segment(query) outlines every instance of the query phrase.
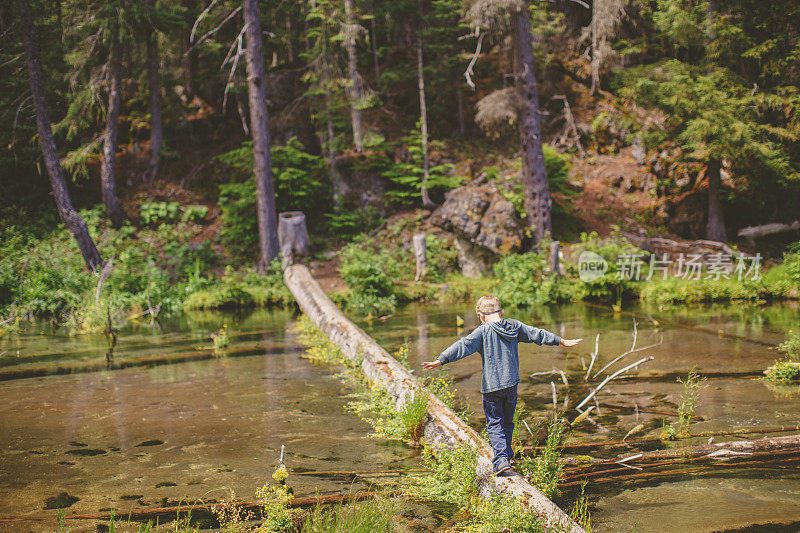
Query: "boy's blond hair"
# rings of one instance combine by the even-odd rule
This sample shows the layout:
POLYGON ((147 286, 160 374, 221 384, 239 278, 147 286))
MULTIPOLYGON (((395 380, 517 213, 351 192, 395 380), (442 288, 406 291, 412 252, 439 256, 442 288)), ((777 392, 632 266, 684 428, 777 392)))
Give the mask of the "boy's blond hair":
POLYGON ((485 295, 478 300, 476 304, 476 313, 487 314, 495 312, 501 310, 501 304, 500 300, 496 297, 492 295, 485 295))

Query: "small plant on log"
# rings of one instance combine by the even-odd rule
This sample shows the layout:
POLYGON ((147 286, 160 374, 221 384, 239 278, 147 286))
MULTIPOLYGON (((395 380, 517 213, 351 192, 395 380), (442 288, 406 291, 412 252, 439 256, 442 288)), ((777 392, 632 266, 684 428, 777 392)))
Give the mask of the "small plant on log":
POLYGON ((412 442, 419 443, 423 433, 423 428, 427 413, 428 398, 424 394, 420 393, 415 395, 408 400, 399 413, 402 424, 412 442))
POLYGON ((562 473, 562 459, 559 447, 563 439, 567 421, 557 416, 550 421, 548 428, 548 433, 544 449, 538 452, 523 456, 520 467, 524 475, 541 490, 543 494, 549 498, 557 492, 557 485, 562 473))

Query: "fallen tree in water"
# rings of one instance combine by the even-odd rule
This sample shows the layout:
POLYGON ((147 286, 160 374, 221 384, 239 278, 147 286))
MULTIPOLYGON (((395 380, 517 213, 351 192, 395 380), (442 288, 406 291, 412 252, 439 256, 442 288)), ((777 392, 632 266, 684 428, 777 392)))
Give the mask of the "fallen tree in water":
POLYGON ((476 477, 479 493, 482 497, 489 497, 496 491, 515 497, 526 506, 535 510, 548 526, 577 533, 585 531, 534 486, 520 476, 495 478, 491 473, 492 452, 487 442, 483 439, 436 396, 424 389, 417 379, 368 335, 349 320, 327 296, 306 267, 302 265, 290 265, 285 269, 284 279, 302 310, 321 331, 325 333, 347 358, 358 361, 367 379, 387 392, 394 398, 396 407, 400 409, 419 391, 427 397, 427 413, 423 428, 425 440, 434 446, 444 446, 451 448, 465 445, 478 450, 476 477))
POLYGON ((622 454, 610 459, 594 459, 588 456, 565 458, 561 487, 575 486, 588 480, 595 481, 622 481, 632 479, 645 479, 683 475, 689 473, 703 473, 716 466, 732 467, 737 466, 757 466, 775 462, 786 461, 797 462, 800 458, 800 434, 793 435, 723 443, 709 443, 703 445, 635 453, 622 454), (699 464, 695 467, 688 467, 689 464, 699 464))

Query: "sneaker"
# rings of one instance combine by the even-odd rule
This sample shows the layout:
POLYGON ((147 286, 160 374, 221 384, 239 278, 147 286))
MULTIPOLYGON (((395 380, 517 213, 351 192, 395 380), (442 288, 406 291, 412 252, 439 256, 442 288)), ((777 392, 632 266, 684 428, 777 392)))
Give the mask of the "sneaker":
POLYGON ((512 471, 512 468, 508 461, 500 461, 495 467, 495 475, 509 475, 510 471, 512 471))

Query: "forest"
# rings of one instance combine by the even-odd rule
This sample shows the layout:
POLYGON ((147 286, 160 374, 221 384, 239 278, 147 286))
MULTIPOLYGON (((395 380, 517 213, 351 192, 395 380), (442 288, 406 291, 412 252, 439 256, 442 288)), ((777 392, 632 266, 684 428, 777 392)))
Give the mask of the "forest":
MULTIPOLYGON (((781 415, 800 378, 800 27, 800 3, 793 0, 202 0, 6 0, 0 11, 0 381, 72 379, 83 373, 140 372, 164 365, 207 364, 300 345, 311 362, 349 368, 348 385, 360 399, 347 404, 382 437, 411 443, 418 456, 410 467, 427 469, 415 496, 449 508, 427 507, 410 531, 540 531, 543 526, 524 503, 492 500, 477 502, 459 471, 474 471, 480 460, 459 448, 439 454, 418 435, 440 403, 479 433, 486 424, 467 407, 474 375, 441 370, 441 380, 412 372, 433 395, 394 412, 391 399, 377 392, 369 371, 352 370, 352 356, 314 316, 296 319, 316 297, 303 293, 317 281, 329 299, 408 370, 437 356, 422 352, 476 324, 472 305, 484 293, 498 296, 508 315, 579 330, 586 338, 576 354, 548 362, 525 366, 531 394, 517 418, 536 417, 513 441, 534 454, 521 460, 524 477, 588 531, 593 510, 600 530, 617 530, 613 517, 629 516, 586 481, 602 474, 564 455, 570 446, 623 441, 640 431, 661 444, 699 436, 689 428, 703 382, 763 379, 776 418, 760 419, 759 428, 797 426, 796 415, 781 415), (581 408, 614 378, 617 389, 647 390, 647 401, 608 419, 628 393, 611 406, 581 408), (657 350, 654 373, 638 384, 639 361, 615 375, 610 365, 638 350, 657 350), (663 341, 682 327, 692 345, 684 350, 663 341), (684 360, 685 351, 709 351, 709 359, 684 360), (292 262, 308 265, 310 281, 293 269, 292 262), (250 336, 262 330, 267 346, 263 349, 250 336), (290 216, 303 223, 288 236, 290 216), (167 349, 171 332, 186 336, 167 349), (604 326, 613 329, 606 348, 604 326), (662 348, 670 364, 657 362, 662 348)), ((406 531, 380 517, 414 514, 392 494, 294 515, 281 457, 274 484, 259 490, 258 520, 235 506, 210 513, 217 526, 270 531, 406 531)), ((699 416, 708 435, 743 429, 708 412, 699 416)), ((767 521, 756 514, 712 526, 735 529, 767 521)), ((800 514, 779 512, 781 524, 800 524, 800 514)), ((84 496, 91 513, 112 508, 84 496)), ((201 526, 179 518, 174 531, 201 526)), ((357 476, 366 495, 378 486, 357 476)), ((643 528, 658 531, 657 512, 643 528)), ((23 430, 8 422, 6 439, 23 430)), ((205 480, 217 489, 224 483, 210 474, 205 480)), ((685 474, 658 470, 671 480, 685 474)), ((692 522, 686 532, 709 526, 692 522)))

